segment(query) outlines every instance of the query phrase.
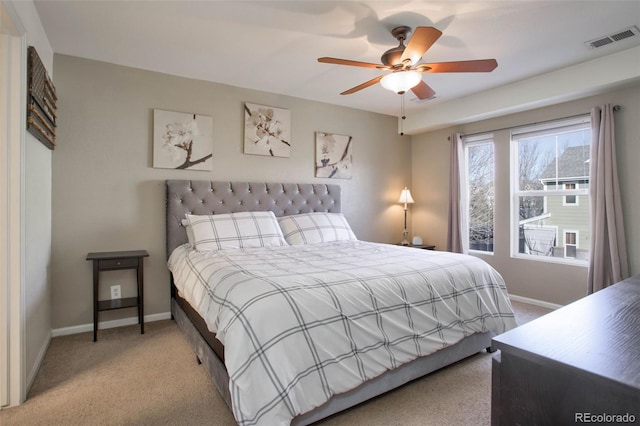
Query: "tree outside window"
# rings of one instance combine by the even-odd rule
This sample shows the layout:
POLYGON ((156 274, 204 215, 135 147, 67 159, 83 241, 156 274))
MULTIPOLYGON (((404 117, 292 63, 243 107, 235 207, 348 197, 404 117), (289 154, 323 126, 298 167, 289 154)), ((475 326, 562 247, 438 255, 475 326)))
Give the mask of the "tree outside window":
POLYGON ((493 140, 466 141, 466 154, 468 193, 469 242, 469 249, 493 253, 495 192, 494 181, 494 151, 493 140))

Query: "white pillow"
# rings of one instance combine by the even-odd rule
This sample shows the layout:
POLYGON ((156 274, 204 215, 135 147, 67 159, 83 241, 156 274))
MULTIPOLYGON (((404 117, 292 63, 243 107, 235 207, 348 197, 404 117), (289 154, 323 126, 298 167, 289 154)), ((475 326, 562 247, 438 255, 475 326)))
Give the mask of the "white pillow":
POLYGON ((201 216, 195 215, 185 215, 192 229, 196 250, 218 250, 236 248, 283 246, 287 244, 273 212, 269 211, 259 211, 255 212, 245 212, 201 216))
POLYGON ((358 240, 352 231, 344 215, 340 213, 331 213, 317 212, 315 213, 307 213, 295 215, 279 217, 278 222, 283 233, 285 240, 291 245, 311 244, 325 242, 347 240, 358 240))
POLYGON ((187 219, 182 219, 181 223, 182 225, 185 229, 187 235, 188 243, 189 244, 193 247, 195 247, 195 239, 194 237, 192 228, 187 219))

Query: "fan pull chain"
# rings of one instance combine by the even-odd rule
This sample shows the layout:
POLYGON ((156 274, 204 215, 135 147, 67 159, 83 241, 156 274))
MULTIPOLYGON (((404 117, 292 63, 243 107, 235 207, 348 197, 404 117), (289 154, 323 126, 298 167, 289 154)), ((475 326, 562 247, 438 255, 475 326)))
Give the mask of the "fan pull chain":
POLYGON ((401 114, 400 131, 400 135, 402 136, 404 135, 403 128, 403 123, 406 118, 405 109, 405 97, 403 93, 401 96, 401 114))

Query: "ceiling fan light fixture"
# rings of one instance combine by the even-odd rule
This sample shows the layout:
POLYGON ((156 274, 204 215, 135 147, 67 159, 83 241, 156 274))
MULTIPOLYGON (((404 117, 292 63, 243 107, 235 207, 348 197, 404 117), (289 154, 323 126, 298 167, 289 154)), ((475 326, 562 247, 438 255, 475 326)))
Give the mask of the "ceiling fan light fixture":
POLYGON ((381 85, 386 89, 394 92, 398 94, 402 94, 414 87, 421 81, 422 77, 419 72, 411 70, 405 70, 401 71, 397 71, 386 75, 380 80, 381 85))

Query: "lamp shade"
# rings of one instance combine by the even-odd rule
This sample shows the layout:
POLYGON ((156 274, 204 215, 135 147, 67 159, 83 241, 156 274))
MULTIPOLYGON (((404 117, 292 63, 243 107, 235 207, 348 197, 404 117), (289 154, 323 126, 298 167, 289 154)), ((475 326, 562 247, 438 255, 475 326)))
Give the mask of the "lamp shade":
POLYGON ((386 75, 379 81, 384 88, 399 94, 402 94, 415 86, 421 81, 422 77, 420 73, 416 71, 401 71, 397 71, 386 75))
POLYGON ((409 189, 406 186, 402 191, 398 200, 398 203, 412 204, 414 201, 411 194, 409 189))

